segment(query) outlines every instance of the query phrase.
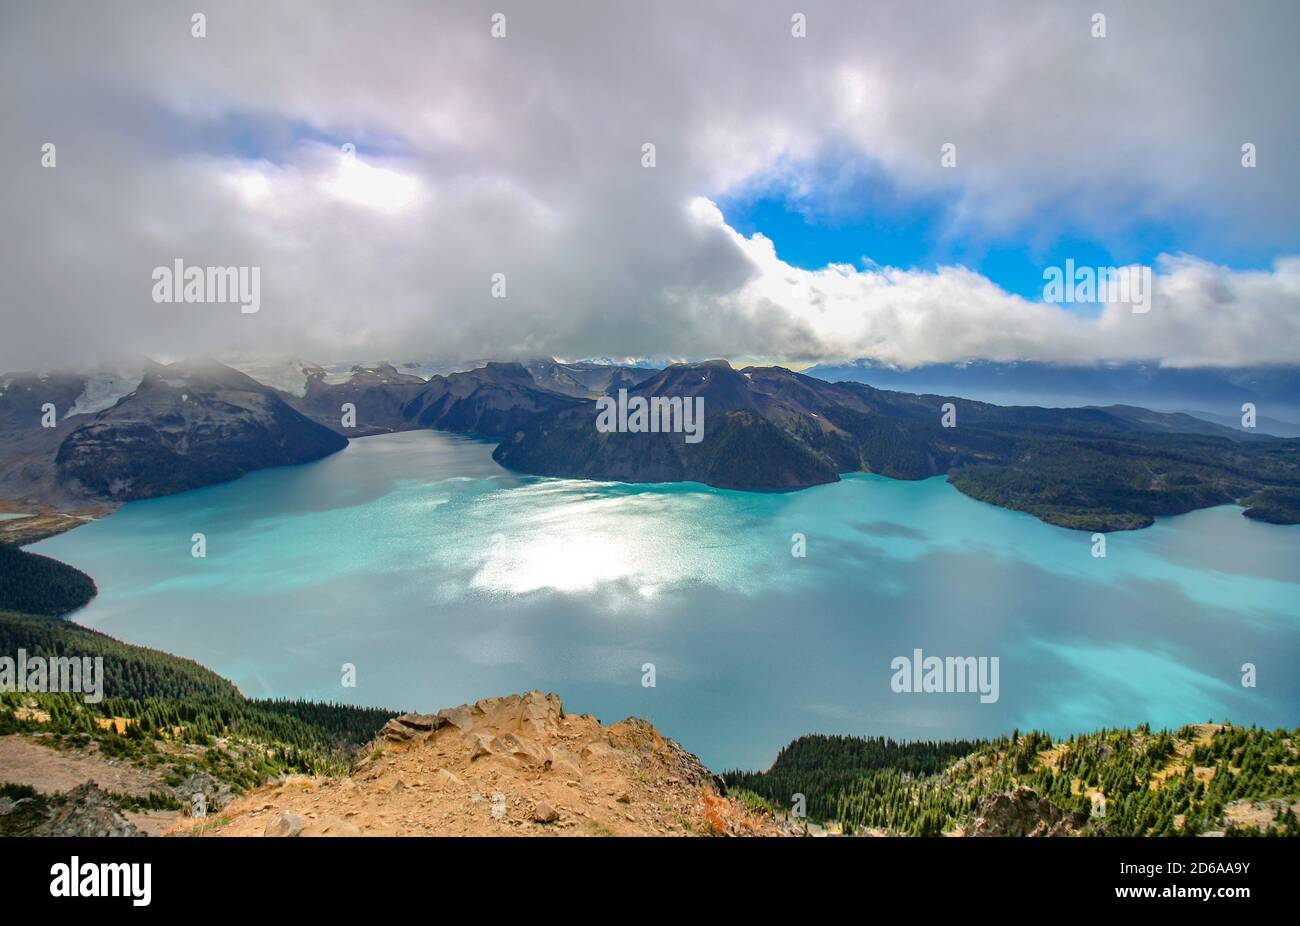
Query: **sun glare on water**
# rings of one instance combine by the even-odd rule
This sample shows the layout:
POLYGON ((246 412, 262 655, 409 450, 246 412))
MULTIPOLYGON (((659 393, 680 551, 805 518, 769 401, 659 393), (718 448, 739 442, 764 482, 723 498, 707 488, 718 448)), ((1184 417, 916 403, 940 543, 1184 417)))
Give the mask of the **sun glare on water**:
POLYGON ((687 501, 682 495, 672 499, 650 495, 603 497, 575 493, 563 483, 551 483, 515 490, 532 496, 516 502, 523 513, 511 513, 512 533, 493 535, 470 585, 477 590, 500 594, 521 595, 548 590, 563 593, 584 593, 603 588, 620 589, 643 599, 680 585, 708 580, 713 564, 700 538, 684 527, 692 522, 673 510, 687 501))

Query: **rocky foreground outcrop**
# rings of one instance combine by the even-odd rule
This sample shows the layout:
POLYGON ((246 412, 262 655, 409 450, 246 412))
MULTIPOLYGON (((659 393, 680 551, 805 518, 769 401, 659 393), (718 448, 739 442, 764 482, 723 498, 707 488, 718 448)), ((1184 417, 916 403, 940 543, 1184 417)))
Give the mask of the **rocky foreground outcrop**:
POLYGON ((221 813, 224 821, 204 831, 221 835, 779 835, 794 828, 754 813, 726 797, 720 781, 696 758, 645 721, 633 718, 606 726, 593 716, 567 713, 557 695, 535 692, 488 699, 427 715, 410 714, 392 719, 346 778, 291 778, 235 801, 221 813))

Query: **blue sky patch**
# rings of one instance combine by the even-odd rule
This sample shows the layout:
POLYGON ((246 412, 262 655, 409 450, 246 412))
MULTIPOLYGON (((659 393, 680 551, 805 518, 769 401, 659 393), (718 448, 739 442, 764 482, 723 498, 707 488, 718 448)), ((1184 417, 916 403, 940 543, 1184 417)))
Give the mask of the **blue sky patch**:
MULTIPOLYGON (((718 198, 717 203, 729 225, 748 237, 758 231, 773 241, 780 259, 810 271, 833 263, 929 270, 945 265, 961 265, 980 273, 1007 291, 1035 301, 1042 299, 1044 268, 1062 266, 1070 258, 1079 266, 1153 265, 1158 255, 1187 253, 1237 269, 1270 269, 1276 255, 1300 251, 1300 230, 1281 237, 1260 234, 1247 243, 1229 240, 1213 225, 1188 214, 1152 219, 1130 219, 1100 237, 1078 231, 1068 215, 1066 203, 1047 211, 1013 233, 999 237, 953 233, 952 214, 958 191, 919 195, 900 191, 876 165, 846 167, 844 162, 826 162, 789 179, 718 198)), ((1092 315, 1097 307, 1084 305, 1075 309, 1092 315)))

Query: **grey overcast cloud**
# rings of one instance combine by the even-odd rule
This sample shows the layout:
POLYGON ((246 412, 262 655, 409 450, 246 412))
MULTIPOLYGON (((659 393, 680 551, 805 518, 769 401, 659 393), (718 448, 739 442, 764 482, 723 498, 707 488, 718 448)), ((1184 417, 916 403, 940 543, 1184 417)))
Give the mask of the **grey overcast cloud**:
POLYGON ((6 217, 0 239, 5 297, 0 369, 147 355, 167 359, 198 353, 348 357, 764 358, 794 365, 868 357, 900 366, 974 358, 1073 361, 1152 359, 1174 365, 1300 362, 1300 266, 1294 47, 1300 8, 1292 3, 1245 3, 1229 18, 1197 2, 1132 3, 1111 12, 1104 41, 1089 34, 1093 3, 805 3, 807 39, 791 40, 790 3, 202 3, 207 35, 191 35, 191 8, 168 3, 0 3, 0 148, 6 217), (1117 303, 1086 307, 1052 304, 962 257, 1015 248, 1023 262, 1046 266, 1060 241, 1081 242, 1153 267, 1155 291, 1148 314, 1117 303), (785 254, 789 239, 757 222, 738 230, 726 204, 774 203, 834 231, 838 213, 870 217, 886 198, 894 211, 925 213, 916 259, 881 258, 867 243, 852 259, 785 254), (261 268, 261 309, 154 302, 150 272, 179 258, 188 264, 261 268), (493 274, 505 274, 508 298, 492 299, 493 274), (1255 145, 1258 166, 1243 169, 1242 144, 1255 145), (506 36, 492 37, 491 15, 506 14, 506 36), (956 166, 941 167, 941 146, 955 144, 956 166), (44 144, 56 145, 57 167, 42 166, 44 144), (644 143, 655 145, 655 167, 643 166, 644 143))

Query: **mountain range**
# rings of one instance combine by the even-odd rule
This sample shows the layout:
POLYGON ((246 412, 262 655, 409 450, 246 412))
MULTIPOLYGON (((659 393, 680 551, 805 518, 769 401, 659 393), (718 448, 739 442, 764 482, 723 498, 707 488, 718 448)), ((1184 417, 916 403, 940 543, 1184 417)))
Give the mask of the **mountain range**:
POLYGON ((953 397, 892 392, 853 382, 829 383, 778 367, 733 369, 724 361, 674 365, 636 386, 628 396, 704 396, 706 439, 694 445, 679 436, 651 433, 600 433, 594 426, 594 402, 547 416, 503 440, 494 457, 506 467, 536 474, 634 482, 697 481, 723 488, 783 490, 835 481, 843 473, 870 472, 905 480, 945 475, 959 490, 983 501, 1025 511, 1058 526, 1100 531, 1146 527, 1155 517, 1238 501, 1250 517, 1295 524, 1300 506, 1300 442, 1244 433, 1181 414, 1160 413, 1133 407, 1047 409, 1027 406, 1004 407, 953 397))
POLYGON ((1241 504, 1249 517, 1281 523, 1300 523, 1300 442, 1227 427, 1191 415, 1126 405, 1068 408, 996 405, 954 396, 889 391, 859 382, 831 382, 778 367, 734 368, 723 359, 661 369, 558 361, 498 362, 424 378, 387 363, 355 365, 343 372, 300 361, 262 374, 279 389, 212 359, 196 359, 165 365, 144 361, 134 387, 129 374, 14 374, 0 378, 0 510, 97 514, 131 499, 157 496, 231 479, 257 469, 315 460, 341 449, 350 437, 428 427, 499 440, 493 457, 510 469, 537 475, 635 482, 696 481, 720 488, 780 491, 833 482, 845 473, 868 472, 905 480, 944 476, 964 494, 1066 527, 1101 531, 1144 527, 1154 518, 1218 504, 1241 504), (681 434, 600 432, 595 426, 598 396, 625 390, 625 397, 703 399, 704 440, 689 444, 681 434), (53 423, 42 413, 50 404, 58 415, 53 423))
POLYGON ((864 359, 848 364, 813 366, 803 372, 830 382, 857 381, 881 388, 918 393, 951 394, 1001 404, 1019 404, 1031 398, 1034 404, 1061 406, 1126 404, 1167 411, 1185 411, 1214 422, 1240 428, 1243 402, 1256 405, 1258 430, 1275 436, 1300 437, 1300 367, 1280 365, 1247 367, 1167 367, 1154 362, 1132 362, 1086 365, 1056 364, 1031 361, 1000 362, 977 360, 962 363, 928 364, 902 369, 864 359))

